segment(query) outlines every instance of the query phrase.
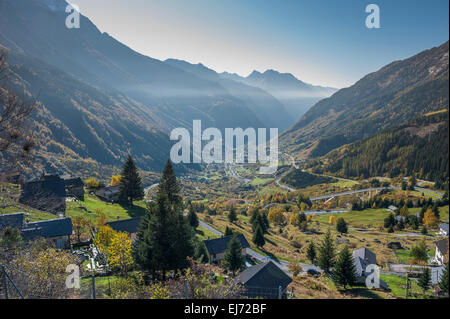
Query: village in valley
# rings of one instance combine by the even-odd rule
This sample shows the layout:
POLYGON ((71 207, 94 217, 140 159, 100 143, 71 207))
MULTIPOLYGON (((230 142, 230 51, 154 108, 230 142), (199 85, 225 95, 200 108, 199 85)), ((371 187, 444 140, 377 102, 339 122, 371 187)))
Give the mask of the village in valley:
MULTIPOLYGON (((207 166, 202 170, 177 178, 169 160, 159 182, 144 187, 133 159, 129 158, 120 172, 108 181, 45 173, 38 179, 26 182, 18 173, 11 174, 1 183, 0 212, 0 227, 3 247, 10 247, 2 253, 12 255, 4 269, 10 278, 20 278, 7 284, 9 296, 21 296, 27 270, 20 250, 29 251, 42 263, 53 263, 55 273, 48 278, 69 298, 239 298, 386 298, 439 298, 447 293, 442 283, 448 275, 448 193, 434 187, 433 183, 409 178, 374 178, 360 181, 335 178, 299 189, 282 183, 282 175, 301 168, 288 156, 283 156, 278 174, 259 176, 255 165, 207 166), (79 289, 66 289, 58 278, 65 273, 67 265, 56 263, 60 259, 69 260, 80 267, 81 283, 79 289), (161 201, 172 207, 174 225, 167 226, 168 220, 158 214, 165 206, 161 201), (148 256, 158 249, 162 250, 161 262, 148 256), (164 260, 170 254, 179 254, 178 261, 164 260), (195 286, 203 286, 204 294, 196 292, 195 286), (185 289, 185 281, 193 288, 185 289)), ((28 294, 42 293, 39 287, 25 287, 28 294)), ((315 174, 302 169, 303 174, 315 174)))

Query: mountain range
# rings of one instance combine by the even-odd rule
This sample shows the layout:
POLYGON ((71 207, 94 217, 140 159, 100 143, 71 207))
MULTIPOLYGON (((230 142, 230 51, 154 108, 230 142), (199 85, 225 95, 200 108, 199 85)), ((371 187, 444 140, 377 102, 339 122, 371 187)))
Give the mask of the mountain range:
POLYGON ((243 83, 247 85, 257 87, 269 93, 282 102, 292 118, 297 119, 301 117, 309 108, 321 99, 328 97, 337 91, 337 89, 328 87, 316 86, 306 83, 298 79, 289 73, 282 73, 270 69, 262 73, 254 70, 248 77, 242 77, 238 75, 225 72, 220 74, 221 77, 243 83))
POLYGON ((215 127, 222 129, 229 127, 277 127, 280 132, 292 125, 294 120, 280 101, 262 89, 223 77, 202 65, 192 65, 183 61, 172 60, 162 61, 139 54, 100 30, 87 18, 81 15, 80 29, 67 29, 65 25, 67 3, 63 0, 0 0, 0 45, 9 50, 9 63, 15 74, 14 88, 38 96, 43 107, 35 119, 40 128, 41 144, 40 153, 53 153, 95 160, 108 165, 118 165, 128 153, 136 157, 140 167, 147 170, 160 169, 169 153, 170 144, 168 133, 175 127, 191 128, 193 119, 201 119, 205 127, 215 127))

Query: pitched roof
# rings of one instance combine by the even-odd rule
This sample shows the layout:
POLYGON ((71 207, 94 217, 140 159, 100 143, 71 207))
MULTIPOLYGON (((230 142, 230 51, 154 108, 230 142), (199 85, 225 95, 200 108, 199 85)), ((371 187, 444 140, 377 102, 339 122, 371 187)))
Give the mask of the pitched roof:
POLYGON ((42 237, 41 230, 41 228, 37 227, 33 228, 22 229, 21 234, 22 239, 26 241, 28 241, 33 240, 37 238, 42 237))
POLYGON ((278 288, 280 285, 284 290, 293 280, 283 271, 276 265, 271 261, 267 262, 258 264, 254 266, 248 268, 238 275, 235 280, 243 284, 247 287, 268 288, 278 288))
POLYGON ((24 184, 22 188, 22 197, 27 197, 35 195, 45 196, 48 195, 55 195, 59 197, 66 197, 66 193, 64 181, 58 177, 59 178, 55 178, 47 178, 43 180, 30 182, 24 184))
POLYGON ((353 251, 353 256, 356 260, 356 257, 358 257, 365 261, 366 263, 371 264, 376 264, 376 254, 364 247, 353 251))
MULTIPOLYGON (((229 236, 223 237, 215 239, 205 240, 204 241, 206 248, 210 254, 219 254, 224 252, 228 249, 229 243, 234 236, 235 235, 231 235, 229 236)), ((242 248, 249 248, 250 246, 244 235, 240 234, 237 235, 237 236, 241 244, 242 248)))
POLYGON ((47 238, 52 237, 67 236, 72 235, 73 230, 71 218, 60 218, 58 219, 48 220, 28 223, 24 225, 24 231, 30 231, 33 229, 40 229, 40 236, 47 238))
POLYGON ((0 215, 0 230, 1 230, 7 227, 18 228, 20 229, 22 227, 24 219, 24 213, 13 213, 15 214, 10 214, 0 215))
POLYGON ((436 242, 435 243, 438 250, 444 255, 447 253, 448 249, 448 239, 443 239, 436 242))
POLYGON ((133 218, 124 220, 120 220, 106 223, 114 230, 120 232, 133 233, 137 233, 138 231, 139 226, 141 222, 141 217, 136 217, 138 218, 133 218))
POLYGON ((449 231, 449 223, 441 223, 439 227, 448 233, 449 231))
POLYGON ((71 178, 65 178, 63 177, 66 189, 68 187, 84 187, 84 183, 81 178, 77 177, 78 178, 74 178, 70 177, 71 178))

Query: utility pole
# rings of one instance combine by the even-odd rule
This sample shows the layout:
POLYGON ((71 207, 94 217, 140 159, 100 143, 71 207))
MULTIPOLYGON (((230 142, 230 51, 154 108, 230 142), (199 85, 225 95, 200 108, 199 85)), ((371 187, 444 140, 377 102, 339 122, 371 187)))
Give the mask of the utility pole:
POLYGON ((4 265, 1 266, 2 270, 3 283, 4 289, 5 299, 9 299, 7 283, 6 270, 4 265))
POLYGON ((409 287, 409 274, 406 274, 406 293, 405 298, 408 299, 409 287))
POLYGON ((93 274, 92 277, 92 298, 95 299, 96 299, 95 283, 95 274, 93 274))
POLYGON ((189 280, 185 279, 184 287, 185 293, 185 299, 188 299, 188 281, 189 280))

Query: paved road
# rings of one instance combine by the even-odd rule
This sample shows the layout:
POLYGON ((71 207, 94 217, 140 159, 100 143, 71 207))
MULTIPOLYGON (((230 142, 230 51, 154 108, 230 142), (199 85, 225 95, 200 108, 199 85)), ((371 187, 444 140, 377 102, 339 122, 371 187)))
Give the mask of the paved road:
POLYGON ((249 184, 251 180, 250 179, 246 179, 237 174, 233 166, 233 163, 228 163, 228 167, 233 177, 242 181, 243 185, 249 184))
POLYGON ((276 185, 290 192, 293 192, 297 190, 286 185, 280 183, 281 177, 275 180, 276 185))
POLYGON ((385 189, 389 189, 389 187, 380 187, 378 188, 372 188, 357 190, 339 193, 335 194, 331 194, 317 197, 311 198, 309 199, 312 201, 328 199, 333 197, 337 197, 362 193, 376 191, 384 190, 385 189))
POLYGON ((443 195, 443 194, 426 188, 418 187, 416 185, 415 190, 417 191, 425 193, 423 194, 428 194, 430 196, 434 198, 437 198, 442 199, 443 195))
POLYGON ((154 184, 153 184, 145 188, 144 189, 144 194, 145 194, 150 190, 158 186, 160 184, 158 183, 154 184))

